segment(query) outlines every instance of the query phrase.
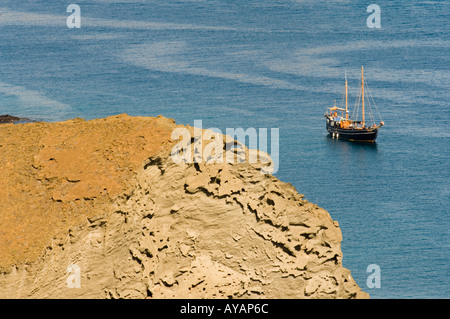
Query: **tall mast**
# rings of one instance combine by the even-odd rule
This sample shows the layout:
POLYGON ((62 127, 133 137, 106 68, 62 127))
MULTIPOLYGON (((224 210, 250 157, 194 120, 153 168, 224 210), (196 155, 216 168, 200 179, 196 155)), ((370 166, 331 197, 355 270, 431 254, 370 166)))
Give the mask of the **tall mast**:
POLYGON ((363 65, 361 68, 361 76, 362 82, 361 80, 362 92, 362 120, 363 128, 365 125, 365 117, 364 100, 364 80, 363 69, 363 65))
POLYGON ((347 76, 345 71, 345 106, 346 116, 346 120, 348 120, 348 93, 347 76))

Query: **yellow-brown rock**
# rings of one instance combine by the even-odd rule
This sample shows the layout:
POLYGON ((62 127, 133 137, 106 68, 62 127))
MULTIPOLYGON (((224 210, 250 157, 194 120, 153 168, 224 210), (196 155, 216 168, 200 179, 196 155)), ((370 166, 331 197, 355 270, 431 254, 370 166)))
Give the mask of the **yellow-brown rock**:
POLYGON ((67 231, 67 227, 78 224, 97 213, 99 206, 115 198, 128 187, 128 183, 144 160, 160 151, 170 140, 170 135, 175 125, 173 121, 163 118, 130 117, 125 115, 119 115, 107 118, 89 121, 77 119, 59 123, 4 124, 0 126, 0 269, 6 271, 10 266, 32 261, 39 256, 56 232, 67 231))
POLYGON ((368 298, 355 283, 348 270, 342 267, 341 232, 338 225, 325 210, 303 199, 294 187, 260 171, 261 165, 245 163, 175 164, 169 154, 175 142, 171 140, 171 133, 178 126, 170 119, 120 115, 89 121, 78 119, 54 123, 1 124, 0 132, 0 298, 315 298, 368 298), (80 271, 81 283, 79 288, 69 287, 67 269, 76 264, 80 271))

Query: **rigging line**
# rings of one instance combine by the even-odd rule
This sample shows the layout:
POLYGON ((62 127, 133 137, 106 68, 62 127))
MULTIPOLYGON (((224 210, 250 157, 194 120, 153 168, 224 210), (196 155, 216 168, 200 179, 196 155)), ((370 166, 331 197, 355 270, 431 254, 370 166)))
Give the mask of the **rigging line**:
MULTIPOLYGON (((369 115, 370 119, 372 122, 372 124, 375 124, 375 122, 372 110, 372 101, 371 103, 370 98, 367 99, 368 103, 369 115)), ((367 90, 368 96, 371 97, 371 96, 367 83, 365 83, 365 86, 367 90)), ((373 101, 373 98, 372 99, 373 101)))
POLYGON ((359 111, 360 103, 361 92, 360 92, 357 99, 355 101, 355 105, 354 110, 353 117, 355 120, 356 122, 358 119, 358 115, 359 111))
POLYGON ((370 99, 369 102, 369 116, 372 124, 375 124, 374 116, 373 114, 370 99))
POLYGON ((375 102, 371 93, 369 90, 370 89, 368 89, 370 96, 371 97, 376 110, 378 115, 380 119, 381 122, 382 120, 382 118, 380 113, 375 102))
POLYGON ((374 106, 376 109, 376 105, 374 99, 373 101, 373 97, 371 97, 372 102, 370 102, 371 108, 372 118, 373 124, 377 124, 375 122, 375 114, 374 114, 372 106, 374 106))
POLYGON ((341 106, 342 109, 344 106, 345 97, 345 93, 344 91, 343 95, 340 106, 341 106))
POLYGON ((379 117, 380 121, 382 121, 382 118, 380 113, 378 109, 376 104, 375 103, 374 101, 375 108, 379 117))
POLYGON ((360 89, 358 97, 355 101, 355 105, 353 114, 352 115, 352 116, 355 120, 356 122, 358 119, 358 115, 360 104, 361 97, 362 93, 360 89))

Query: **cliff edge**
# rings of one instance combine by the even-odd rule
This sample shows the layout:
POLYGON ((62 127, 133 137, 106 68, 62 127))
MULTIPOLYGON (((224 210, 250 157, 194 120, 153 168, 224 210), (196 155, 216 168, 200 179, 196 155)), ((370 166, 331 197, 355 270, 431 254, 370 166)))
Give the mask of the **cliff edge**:
POLYGON ((342 267, 341 232, 337 222, 332 220, 328 212, 304 199, 293 186, 261 172, 262 163, 175 163, 170 153, 176 143, 171 137, 173 130, 183 126, 163 117, 133 117, 122 115, 88 121, 77 119, 54 123, 0 124, 0 273, 0 298, 368 298, 351 277, 350 271, 342 267))

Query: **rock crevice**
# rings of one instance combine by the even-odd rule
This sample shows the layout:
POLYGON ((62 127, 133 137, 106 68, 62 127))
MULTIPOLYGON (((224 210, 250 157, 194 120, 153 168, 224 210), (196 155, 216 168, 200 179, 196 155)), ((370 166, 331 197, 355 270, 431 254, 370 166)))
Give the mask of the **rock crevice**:
MULTIPOLYGON (((292 185, 284 183, 272 176, 261 173, 259 164, 239 163, 186 163, 176 164, 171 160, 170 149, 174 142, 170 140, 170 133, 176 126, 173 121, 162 118, 134 118, 123 115, 104 119, 85 121, 78 120, 51 124, 21 124, 19 132, 36 130, 36 125, 42 125, 36 148, 29 151, 23 165, 31 168, 25 179, 41 186, 30 190, 32 195, 41 197, 29 203, 37 209, 35 221, 39 224, 45 211, 42 206, 48 205, 53 219, 63 219, 53 231, 43 233, 48 239, 32 260, 14 252, 3 248, 3 272, 0 276, 0 298, 367 298, 352 278, 349 271, 342 266, 341 233, 338 223, 332 220, 328 212, 304 199, 292 185), (69 288, 72 275, 67 268, 75 264, 79 270, 80 288, 69 288)), ((19 134, 8 124, 0 129, 0 135, 19 134)), ((8 185, 26 189, 26 183, 17 185, 17 179, 7 181, 8 185)), ((11 207, 4 201, 0 209, 12 216, 11 207)), ((10 165, 12 150, 3 160, 5 165, 10 165)), ((4 234, 0 240, 7 240, 4 234)), ((12 196, 11 192, 2 195, 12 196)))

